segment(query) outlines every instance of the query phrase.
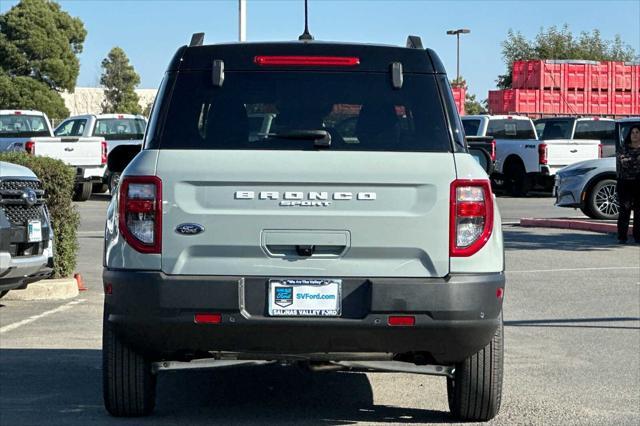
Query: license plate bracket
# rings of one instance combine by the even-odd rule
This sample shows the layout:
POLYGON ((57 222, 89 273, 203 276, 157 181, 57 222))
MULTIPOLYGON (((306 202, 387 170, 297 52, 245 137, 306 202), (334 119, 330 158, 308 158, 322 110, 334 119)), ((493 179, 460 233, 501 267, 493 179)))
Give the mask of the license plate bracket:
POLYGON ((270 279, 268 293, 268 312, 269 316, 292 317, 339 317, 341 313, 341 302, 342 280, 334 279, 270 279))

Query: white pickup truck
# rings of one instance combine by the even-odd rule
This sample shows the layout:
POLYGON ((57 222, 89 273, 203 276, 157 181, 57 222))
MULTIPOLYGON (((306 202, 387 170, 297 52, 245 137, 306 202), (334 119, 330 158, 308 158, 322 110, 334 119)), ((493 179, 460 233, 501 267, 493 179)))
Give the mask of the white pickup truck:
POLYGON ((40 111, 26 110, 0 110, 0 151, 25 151, 33 155, 49 157, 61 160, 76 169, 76 186, 73 198, 78 201, 85 201, 90 198, 93 182, 100 182, 106 169, 107 155, 107 144, 104 138, 98 137, 54 137, 48 117, 40 111))
POLYGON ((54 131, 54 136, 70 137, 100 137, 107 141, 107 165, 116 165, 114 171, 108 166, 101 182, 94 184, 93 192, 101 192, 114 189, 119 180, 120 173, 137 153, 141 150, 143 138, 147 122, 143 116, 128 114, 107 114, 95 115, 90 114, 70 117, 60 123, 54 131))
POLYGON ((615 120, 607 118, 593 117, 551 117, 538 119, 534 121, 535 128, 540 140, 570 140, 574 141, 593 140, 598 140, 602 147, 602 157, 606 157, 615 156, 615 120))
POLYGON ((496 158, 494 173, 492 177, 497 181, 504 181, 505 189, 513 196, 525 196, 536 183, 549 191, 553 188, 555 173, 561 168, 579 161, 593 159, 601 157, 601 146, 599 140, 581 140, 561 139, 539 140, 532 120, 526 117, 506 115, 471 115, 462 117, 465 132, 467 136, 491 136, 495 138, 496 158))

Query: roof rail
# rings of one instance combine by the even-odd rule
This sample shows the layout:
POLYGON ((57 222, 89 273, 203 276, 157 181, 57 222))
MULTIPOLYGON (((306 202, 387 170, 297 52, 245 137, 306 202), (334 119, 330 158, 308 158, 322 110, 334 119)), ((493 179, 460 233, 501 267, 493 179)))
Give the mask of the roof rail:
POLYGON ((406 48, 424 49, 420 36, 409 35, 407 39, 406 48))
POLYGON ((192 34, 191 40, 189 44, 189 47, 196 46, 201 46, 203 45, 205 33, 203 32, 199 32, 201 33, 196 33, 192 34))

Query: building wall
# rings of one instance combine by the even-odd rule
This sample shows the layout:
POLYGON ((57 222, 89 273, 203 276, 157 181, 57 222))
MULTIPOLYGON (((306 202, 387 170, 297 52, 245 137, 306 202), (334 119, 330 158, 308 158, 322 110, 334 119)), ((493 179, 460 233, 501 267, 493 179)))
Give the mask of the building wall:
MULTIPOLYGON (((104 99, 104 89, 99 87, 76 87, 75 91, 71 93, 66 92, 61 94, 66 106, 69 110, 71 116, 85 114, 98 114, 102 112, 101 105, 104 99)), ((139 95, 139 104, 144 111, 148 104, 153 102, 157 93, 157 89, 138 89, 134 91, 139 95)))

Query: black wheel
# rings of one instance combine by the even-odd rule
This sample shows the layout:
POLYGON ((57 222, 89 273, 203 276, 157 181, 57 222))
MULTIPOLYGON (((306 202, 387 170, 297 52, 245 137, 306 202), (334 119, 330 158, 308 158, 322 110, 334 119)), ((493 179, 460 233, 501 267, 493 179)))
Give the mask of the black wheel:
POLYGON ((449 407, 453 416, 463 421, 487 421, 495 417, 498 413, 501 405, 503 372, 503 324, 501 318, 500 325, 490 343, 482 349, 465 360, 455 365, 454 378, 447 378, 447 387, 449 407))
POLYGON ((4 291, 0 291, 0 298, 4 297, 9 291, 10 290, 2 290, 4 291))
POLYGON ((585 199, 585 205, 581 209, 585 215, 595 219, 613 220, 617 220, 619 211, 619 205, 617 200, 616 181, 613 179, 603 179, 595 184, 588 192, 585 199))
POLYGON ((106 192, 109 190, 109 186, 107 184, 103 183, 94 183, 92 186, 92 192, 95 193, 101 194, 106 192))
POLYGON ((523 164, 518 161, 513 161, 508 163, 505 174, 505 185, 506 189, 510 195, 518 197, 523 197, 527 195, 531 188, 532 184, 531 178, 527 174, 523 164))
POLYGON ((93 186, 91 182, 82 182, 84 183, 77 184, 74 191, 73 198, 74 201, 87 201, 91 196, 93 186))
POLYGON ((106 321, 106 314, 103 323, 103 397, 106 410, 113 416, 120 417, 146 416, 153 411, 155 403, 156 376, 152 374, 150 362, 122 341, 113 330, 111 325, 106 321))
POLYGON ((115 172, 110 175, 109 180, 109 189, 111 194, 114 194, 117 189, 118 184, 120 179, 120 173, 116 172, 115 172))

